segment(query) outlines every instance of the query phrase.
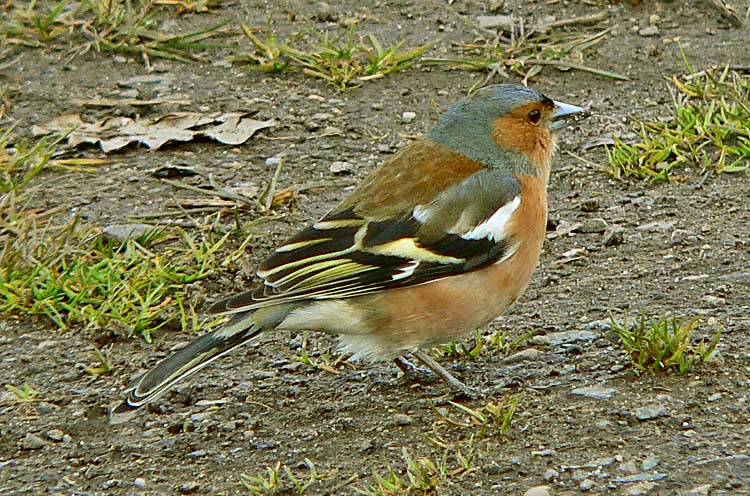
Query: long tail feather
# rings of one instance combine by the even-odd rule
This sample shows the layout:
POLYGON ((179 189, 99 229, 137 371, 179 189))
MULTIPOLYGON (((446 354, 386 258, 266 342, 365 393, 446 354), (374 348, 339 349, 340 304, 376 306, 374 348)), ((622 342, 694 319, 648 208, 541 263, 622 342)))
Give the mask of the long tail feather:
POLYGON ((115 407, 110 411, 114 415, 125 414, 146 404, 156 399, 179 382, 200 370, 215 360, 231 352, 265 329, 266 327, 258 324, 249 314, 239 314, 217 331, 204 335, 183 348, 170 355, 141 377, 130 387, 127 399, 115 407))

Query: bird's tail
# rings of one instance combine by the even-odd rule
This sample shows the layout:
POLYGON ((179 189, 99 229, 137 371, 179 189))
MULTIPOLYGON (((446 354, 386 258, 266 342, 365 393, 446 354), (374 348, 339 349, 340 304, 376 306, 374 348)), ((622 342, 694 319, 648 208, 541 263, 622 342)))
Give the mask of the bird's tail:
POLYGON ((252 313, 242 313, 236 315, 221 328, 201 337, 170 355, 138 379, 128 390, 128 397, 121 403, 110 410, 112 415, 126 414, 154 400, 171 388, 177 383, 198 371, 215 360, 231 352, 265 329, 272 327, 258 322, 252 313))

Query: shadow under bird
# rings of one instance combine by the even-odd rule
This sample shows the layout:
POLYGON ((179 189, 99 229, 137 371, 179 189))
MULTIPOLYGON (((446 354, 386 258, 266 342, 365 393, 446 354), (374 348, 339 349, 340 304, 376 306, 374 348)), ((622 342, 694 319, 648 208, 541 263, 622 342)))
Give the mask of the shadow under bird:
POLYGON ((335 209, 279 246, 258 270, 262 285, 211 305, 210 312, 225 314, 230 318, 220 329, 204 335, 163 360, 133 383, 125 400, 111 411, 120 415, 151 402, 179 382, 220 357, 230 353, 261 332, 272 330, 310 330, 339 335, 343 350, 358 358, 394 359, 403 367, 408 364, 402 356, 411 353, 456 389, 467 394, 472 392, 427 354, 424 349, 462 336, 493 320, 514 304, 526 287, 538 262, 545 235, 547 214, 547 185, 555 146, 554 132, 563 126, 565 118, 583 111, 580 107, 551 100, 535 90, 516 84, 489 85, 451 107, 428 135, 409 144, 365 178, 335 209))

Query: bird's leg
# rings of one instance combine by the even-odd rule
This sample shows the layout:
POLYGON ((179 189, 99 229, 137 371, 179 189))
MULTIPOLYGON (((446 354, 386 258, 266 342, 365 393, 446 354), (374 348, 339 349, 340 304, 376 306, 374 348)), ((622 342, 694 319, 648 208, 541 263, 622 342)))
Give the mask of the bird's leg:
POLYGON ((430 370, 419 367, 402 356, 398 356, 393 361, 403 374, 402 379, 405 382, 429 383, 434 382, 434 376, 430 370))
POLYGON ((421 350, 414 350, 412 354, 439 376, 456 391, 469 398, 476 398, 482 396, 479 391, 466 385, 457 379, 449 372, 444 368, 427 353, 421 350))

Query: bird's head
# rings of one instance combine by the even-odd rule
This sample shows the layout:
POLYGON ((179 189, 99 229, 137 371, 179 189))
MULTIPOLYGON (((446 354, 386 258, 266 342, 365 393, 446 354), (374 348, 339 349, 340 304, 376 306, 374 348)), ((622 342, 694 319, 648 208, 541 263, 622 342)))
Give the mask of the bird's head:
POLYGON ((433 140, 488 167, 509 167, 527 173, 548 175, 550 162, 555 149, 554 131, 563 127, 565 118, 584 111, 579 107, 551 100, 536 90, 515 84, 500 84, 485 87, 465 98, 448 110, 429 135, 433 140))

